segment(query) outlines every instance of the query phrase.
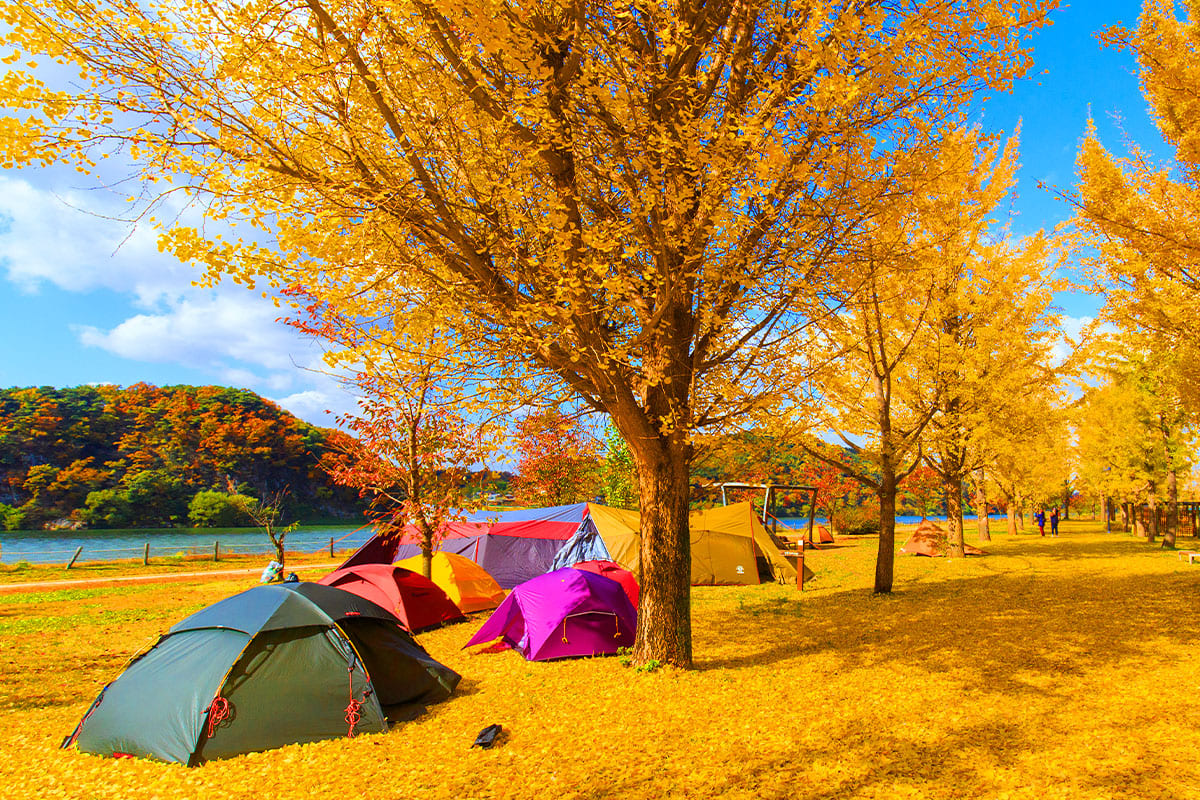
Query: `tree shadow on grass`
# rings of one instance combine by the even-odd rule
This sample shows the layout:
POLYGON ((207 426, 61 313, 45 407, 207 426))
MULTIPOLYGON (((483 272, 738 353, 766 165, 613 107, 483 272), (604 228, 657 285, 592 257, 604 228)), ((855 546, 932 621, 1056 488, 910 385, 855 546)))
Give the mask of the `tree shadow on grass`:
MULTIPOLYGON (((748 750, 743 758, 727 762, 724 784, 713 786, 708 796, 749 796, 795 800, 838 800, 849 797, 885 797, 897 795, 897 785, 916 787, 929 783, 937 787, 958 786, 965 796, 986 797, 1005 796, 1004 787, 987 775, 1022 769, 1027 753, 1036 751, 1044 744, 1028 735, 1019 725, 967 723, 953 727, 944 737, 931 741, 879 729, 864 737, 860 728, 850 723, 832 730, 828 751, 772 752, 768 750, 748 750), (817 763, 851 765, 846 769, 825 769, 815 779, 813 765, 817 763)), ((1095 772, 1080 781, 1099 796, 1156 797, 1154 775, 1133 775, 1123 771, 1095 772)), ((617 787, 608 796, 618 797, 638 787, 617 787)), ((1063 776, 1065 781, 1081 779, 1077 776, 1063 776)))
POLYGON ((1181 549, 1186 549, 1182 540, 1177 550, 1163 549, 1158 542, 1150 544, 1142 540, 1117 536, 1082 541, 1074 540, 1068 535, 1040 537, 1036 535, 1011 537, 1004 540, 996 540, 992 543, 978 543, 985 552, 990 544, 1001 543, 1018 547, 1019 551, 1008 548, 998 550, 998 554, 1009 555, 1017 554, 1060 561, 1072 561, 1095 558, 1111 558, 1134 555, 1147 555, 1157 553, 1174 554, 1181 549))
POLYGON ((1178 598, 1195 591, 1196 579, 1185 573, 1126 575, 1084 574, 1065 576, 1012 572, 930 582, 885 596, 871 596, 861 589, 782 602, 777 598, 743 601, 743 610, 713 611, 699 621, 698 640, 715 634, 720 647, 699 644, 697 653, 718 652, 714 657, 697 659, 700 670, 753 668, 830 652, 837 655, 846 670, 892 663, 929 671, 964 670, 995 690, 1016 693, 1053 693, 1053 681, 1036 680, 1074 674, 1083 669, 1102 668, 1143 652, 1148 643, 1166 636, 1184 645, 1200 644, 1200 625, 1178 605, 1178 598))

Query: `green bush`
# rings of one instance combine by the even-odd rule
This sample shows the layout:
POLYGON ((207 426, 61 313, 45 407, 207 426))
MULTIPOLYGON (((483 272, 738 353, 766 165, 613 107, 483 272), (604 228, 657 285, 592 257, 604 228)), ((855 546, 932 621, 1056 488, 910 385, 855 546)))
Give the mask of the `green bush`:
POLYGON ((865 520, 846 530, 846 535, 878 535, 881 529, 881 525, 879 520, 865 520))
POLYGON ((188 511, 188 518, 193 527, 231 527, 247 525, 250 521, 242 509, 246 505, 251 505, 256 501, 244 495, 233 495, 223 492, 212 490, 198 492, 191 500, 188 511))
POLYGON ((877 504, 865 504, 857 506, 851 506, 839 510, 838 529, 848 535, 878 534, 880 530, 879 510, 877 504))
POLYGON ((10 531, 23 529, 26 521, 26 511, 21 508, 13 507, 0 503, 0 528, 10 531))
POLYGON ((109 529, 130 527, 134 519, 134 510, 127 493, 119 489, 106 489, 90 492, 87 496, 84 508, 80 510, 80 517, 88 527, 109 529))

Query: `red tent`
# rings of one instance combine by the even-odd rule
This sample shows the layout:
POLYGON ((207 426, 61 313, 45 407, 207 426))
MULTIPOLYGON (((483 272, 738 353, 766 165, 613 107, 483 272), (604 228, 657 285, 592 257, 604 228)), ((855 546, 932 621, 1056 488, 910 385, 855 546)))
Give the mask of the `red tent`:
POLYGON ((394 613, 408 630, 417 631, 451 621, 461 620, 465 618, 462 612, 436 584, 418 573, 390 564, 363 564, 336 570, 322 578, 318 583, 348 591, 372 602, 394 613))
POLYGON ((620 584, 635 610, 638 608, 640 589, 638 582, 631 572, 613 561, 601 560, 591 560, 572 564, 573 568, 598 574, 616 581, 620 584))

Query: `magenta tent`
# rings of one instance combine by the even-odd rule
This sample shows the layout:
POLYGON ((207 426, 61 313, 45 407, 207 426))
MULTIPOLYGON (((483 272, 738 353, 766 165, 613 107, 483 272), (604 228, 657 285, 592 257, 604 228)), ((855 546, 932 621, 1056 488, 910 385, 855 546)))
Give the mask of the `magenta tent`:
POLYGON ((614 580, 592 572, 570 568, 565 568, 538 576, 517 586, 464 647, 490 643, 499 640, 505 646, 518 650, 526 659, 535 661, 565 658, 616 654, 618 647, 632 647, 636 630, 637 614, 622 586, 614 580))

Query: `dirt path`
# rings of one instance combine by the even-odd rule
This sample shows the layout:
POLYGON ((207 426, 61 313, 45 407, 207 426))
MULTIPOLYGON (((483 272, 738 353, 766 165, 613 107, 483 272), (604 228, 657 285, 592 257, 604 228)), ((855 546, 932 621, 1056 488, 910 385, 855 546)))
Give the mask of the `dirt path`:
MULTIPOLYGON (((258 574, 262 572, 262 567, 254 567, 226 570, 216 570, 181 573, 121 576, 5 584, 0 584, 0 594, 30 591, 50 591, 64 589, 100 587, 134 583, 157 582, 190 581, 208 578, 220 578, 239 575, 258 574)), ((307 570, 314 569, 327 570, 339 566, 339 564, 307 564, 297 565, 296 570, 307 570)))

